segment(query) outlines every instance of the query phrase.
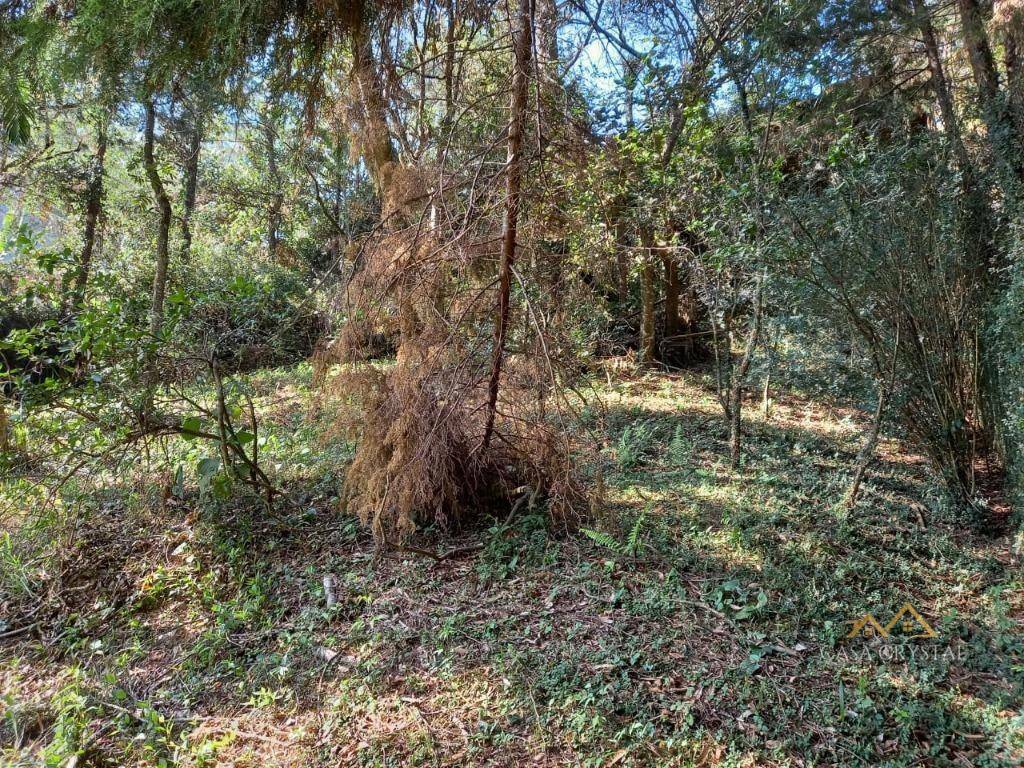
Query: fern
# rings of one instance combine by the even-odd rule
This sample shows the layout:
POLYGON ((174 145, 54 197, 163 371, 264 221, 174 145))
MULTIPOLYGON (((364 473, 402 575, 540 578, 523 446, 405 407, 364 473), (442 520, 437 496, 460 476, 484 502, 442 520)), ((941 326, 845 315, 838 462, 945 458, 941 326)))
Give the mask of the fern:
POLYGON ((627 539, 625 549, 627 555, 634 556, 638 553, 640 546, 640 534, 646 515, 646 511, 637 517, 627 539))
POLYGON ((641 547, 640 536, 646 516, 646 511, 637 517, 625 541, 620 541, 606 532, 583 528, 581 532, 594 542, 618 555, 633 557, 638 553, 641 547))
POLYGON ((669 447, 668 451, 671 462, 676 466, 680 466, 684 465, 693 453, 693 446, 683 433, 681 426, 676 425, 669 447))
POLYGON ((27 143, 31 136, 32 120, 33 112, 27 84, 21 76, 15 74, 0 85, 0 130, 7 142, 18 145, 27 143))
POLYGON ((618 552, 621 545, 616 539, 606 532, 583 528, 582 531, 586 536, 598 544, 613 551, 618 552))
POLYGON ((617 449, 617 457, 620 468, 624 470, 634 469, 642 464, 650 452, 652 444, 657 435, 656 426, 647 421, 642 421, 627 426, 620 437, 617 449))

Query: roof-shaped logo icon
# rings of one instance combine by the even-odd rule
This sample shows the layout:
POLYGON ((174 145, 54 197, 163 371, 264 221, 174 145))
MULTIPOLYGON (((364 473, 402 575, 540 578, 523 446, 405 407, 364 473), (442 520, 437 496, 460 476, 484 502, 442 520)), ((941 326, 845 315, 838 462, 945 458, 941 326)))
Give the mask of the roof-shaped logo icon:
POLYGON ((888 631, 870 613, 866 613, 861 618, 854 621, 851 629, 845 638, 863 637, 867 638, 878 637, 888 638, 888 631))
POLYGON ((887 636, 896 634, 911 638, 935 638, 939 635, 924 618, 908 601, 899 610, 896 614, 884 628, 887 636))

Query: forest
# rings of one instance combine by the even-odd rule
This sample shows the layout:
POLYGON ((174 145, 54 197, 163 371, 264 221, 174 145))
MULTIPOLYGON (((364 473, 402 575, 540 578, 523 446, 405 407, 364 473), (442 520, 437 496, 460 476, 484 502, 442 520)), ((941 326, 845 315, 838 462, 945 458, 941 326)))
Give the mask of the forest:
POLYGON ((631 766, 1020 768, 1024 750, 1024 1, 988 0, 0 0, 0 766, 23 767, 631 766))

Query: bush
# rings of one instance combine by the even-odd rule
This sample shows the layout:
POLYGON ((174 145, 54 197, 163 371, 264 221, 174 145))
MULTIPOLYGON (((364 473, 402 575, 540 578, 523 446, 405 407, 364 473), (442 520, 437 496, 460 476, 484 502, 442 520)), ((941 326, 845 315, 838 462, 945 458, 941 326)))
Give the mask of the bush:
POLYGON ((180 319, 180 333, 213 356, 227 370, 241 371, 293 362, 308 356, 326 329, 326 322, 318 313, 300 275, 274 265, 254 274, 243 274, 227 270, 197 274, 188 284, 199 287, 188 290, 182 286, 167 299, 180 319))

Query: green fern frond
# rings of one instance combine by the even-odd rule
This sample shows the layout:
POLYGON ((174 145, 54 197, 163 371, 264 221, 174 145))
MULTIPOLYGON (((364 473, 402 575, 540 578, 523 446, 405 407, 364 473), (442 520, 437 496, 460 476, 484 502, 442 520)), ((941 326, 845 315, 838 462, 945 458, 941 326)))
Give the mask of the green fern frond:
POLYGON ((0 86, 0 126, 5 140, 13 144, 23 144, 29 141, 31 133, 31 125, 32 109, 27 87, 21 78, 15 77, 9 79, 0 86))
POLYGON ((616 539, 606 532, 583 528, 582 533, 598 544, 617 553, 621 551, 621 545, 616 539))
POLYGON ((630 556, 635 556, 639 550, 640 540, 640 533, 645 522, 646 512, 639 514, 631 529, 626 542, 625 550, 630 556))

